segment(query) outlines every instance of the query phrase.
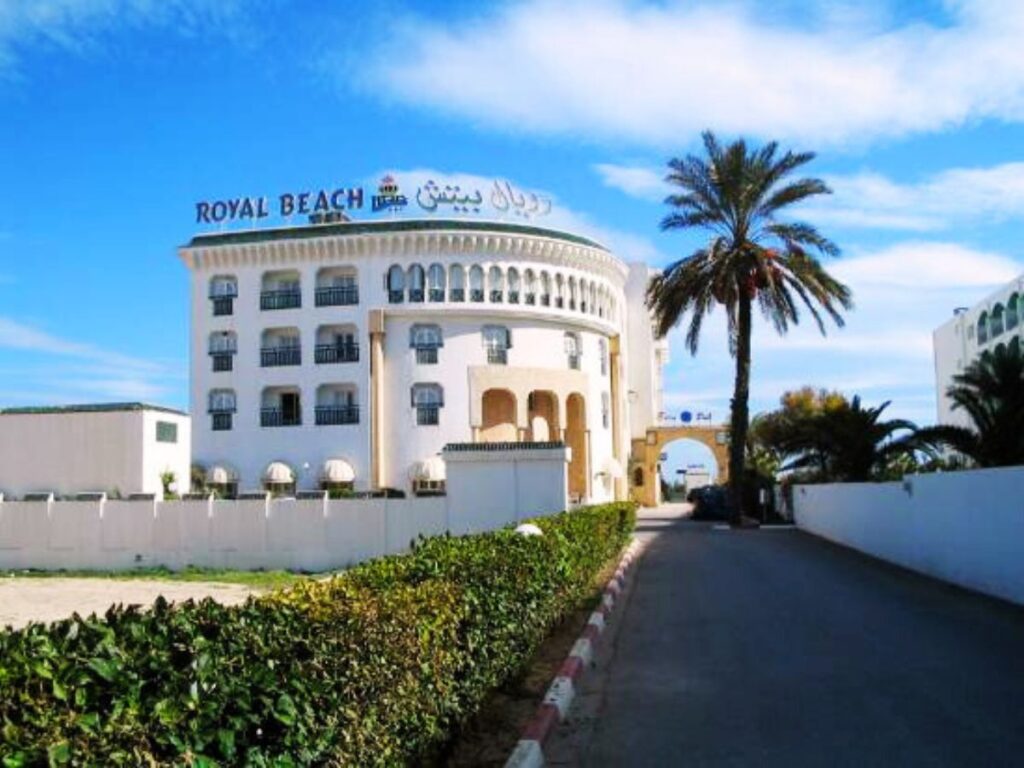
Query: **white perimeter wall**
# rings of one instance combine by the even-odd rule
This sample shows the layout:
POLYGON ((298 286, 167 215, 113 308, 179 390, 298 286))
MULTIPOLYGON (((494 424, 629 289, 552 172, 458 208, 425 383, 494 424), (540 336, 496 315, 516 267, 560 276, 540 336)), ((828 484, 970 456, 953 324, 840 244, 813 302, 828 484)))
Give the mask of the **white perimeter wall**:
POLYGON ((1005 468, 910 476, 904 482, 835 484, 799 486, 794 489, 794 512, 797 525, 807 531, 887 561, 974 590, 1024 604, 1024 467, 1005 468))
POLYGON ((278 568, 312 571, 342 568, 382 555, 404 552, 418 536, 493 530, 526 518, 556 513, 567 508, 566 449, 517 450, 513 459, 496 460, 503 452, 490 452, 484 461, 465 456, 449 463, 447 496, 397 499, 301 500, 292 499, 148 501, 102 501, 0 502, 0 569, 123 569, 142 566, 237 568, 241 569, 278 568))

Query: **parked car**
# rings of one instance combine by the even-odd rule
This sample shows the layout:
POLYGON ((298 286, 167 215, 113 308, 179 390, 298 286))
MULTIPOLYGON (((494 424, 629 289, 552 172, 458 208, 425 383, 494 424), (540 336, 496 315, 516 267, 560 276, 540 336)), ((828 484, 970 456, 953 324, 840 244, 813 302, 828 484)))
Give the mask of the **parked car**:
POLYGON ((694 509, 691 517, 696 520, 728 521, 728 501, 726 488, 719 486, 705 486, 692 491, 694 509))

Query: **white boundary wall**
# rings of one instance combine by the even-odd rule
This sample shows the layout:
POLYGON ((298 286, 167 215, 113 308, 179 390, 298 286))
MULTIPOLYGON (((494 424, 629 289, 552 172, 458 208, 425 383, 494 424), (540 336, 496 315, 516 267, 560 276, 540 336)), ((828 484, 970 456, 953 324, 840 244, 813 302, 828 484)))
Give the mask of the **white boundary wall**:
POLYGON ((970 589, 1024 604, 1024 467, 1004 468, 909 476, 903 482, 812 485, 794 487, 795 524, 806 531, 873 556, 970 589))
POLYGON ((449 467, 447 496, 394 499, 271 499, 152 501, 91 500, 76 501, 0 501, 0 569, 91 569, 112 570, 157 566, 179 569, 188 566, 237 569, 276 568, 310 571, 344 568, 381 555, 405 552, 417 537, 498 529, 525 518, 552 514, 567 508, 566 448, 516 450, 514 459, 503 451, 462 453, 449 467))

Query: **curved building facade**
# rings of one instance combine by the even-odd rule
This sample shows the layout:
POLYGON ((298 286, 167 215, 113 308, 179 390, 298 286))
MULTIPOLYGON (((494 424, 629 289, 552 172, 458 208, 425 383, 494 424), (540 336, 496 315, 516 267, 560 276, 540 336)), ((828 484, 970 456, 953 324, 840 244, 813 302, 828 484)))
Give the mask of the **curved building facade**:
POLYGON ((660 370, 642 295, 649 271, 643 264, 630 266, 596 242, 568 233, 516 224, 434 219, 336 223, 197 236, 179 251, 192 277, 191 384, 194 460, 205 467, 209 481, 241 491, 264 487, 306 490, 337 486, 359 490, 396 488, 412 494, 442 491, 445 469, 437 457, 447 443, 563 441, 570 447, 569 488, 571 498, 594 501, 624 496, 631 428, 660 410, 660 370), (644 322, 629 322, 629 312, 644 314, 644 322))

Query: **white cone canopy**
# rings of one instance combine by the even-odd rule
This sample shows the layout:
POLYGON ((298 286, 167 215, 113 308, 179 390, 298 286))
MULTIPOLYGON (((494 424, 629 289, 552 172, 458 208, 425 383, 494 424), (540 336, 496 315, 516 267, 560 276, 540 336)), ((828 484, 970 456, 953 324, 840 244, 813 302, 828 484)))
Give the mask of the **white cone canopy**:
POLYGON ((432 481, 437 482, 446 480, 446 469, 445 462, 439 456, 434 456, 412 464, 409 474, 412 481, 432 481))
POLYGON ((206 471, 206 483, 213 485, 225 485, 237 480, 237 474, 229 467, 222 465, 213 465, 206 471))
POLYGON ((347 461, 337 458, 332 458, 325 462, 322 473, 322 480, 329 483, 349 483, 354 481, 355 475, 353 468, 347 461))
POLYGON ((282 462, 272 462, 267 467, 264 473, 264 480, 268 483, 289 484, 294 482, 294 474, 291 468, 282 462))
POLYGON ((602 464, 602 471, 613 479, 622 479, 625 475, 623 468, 620 462, 613 457, 607 457, 602 464))

